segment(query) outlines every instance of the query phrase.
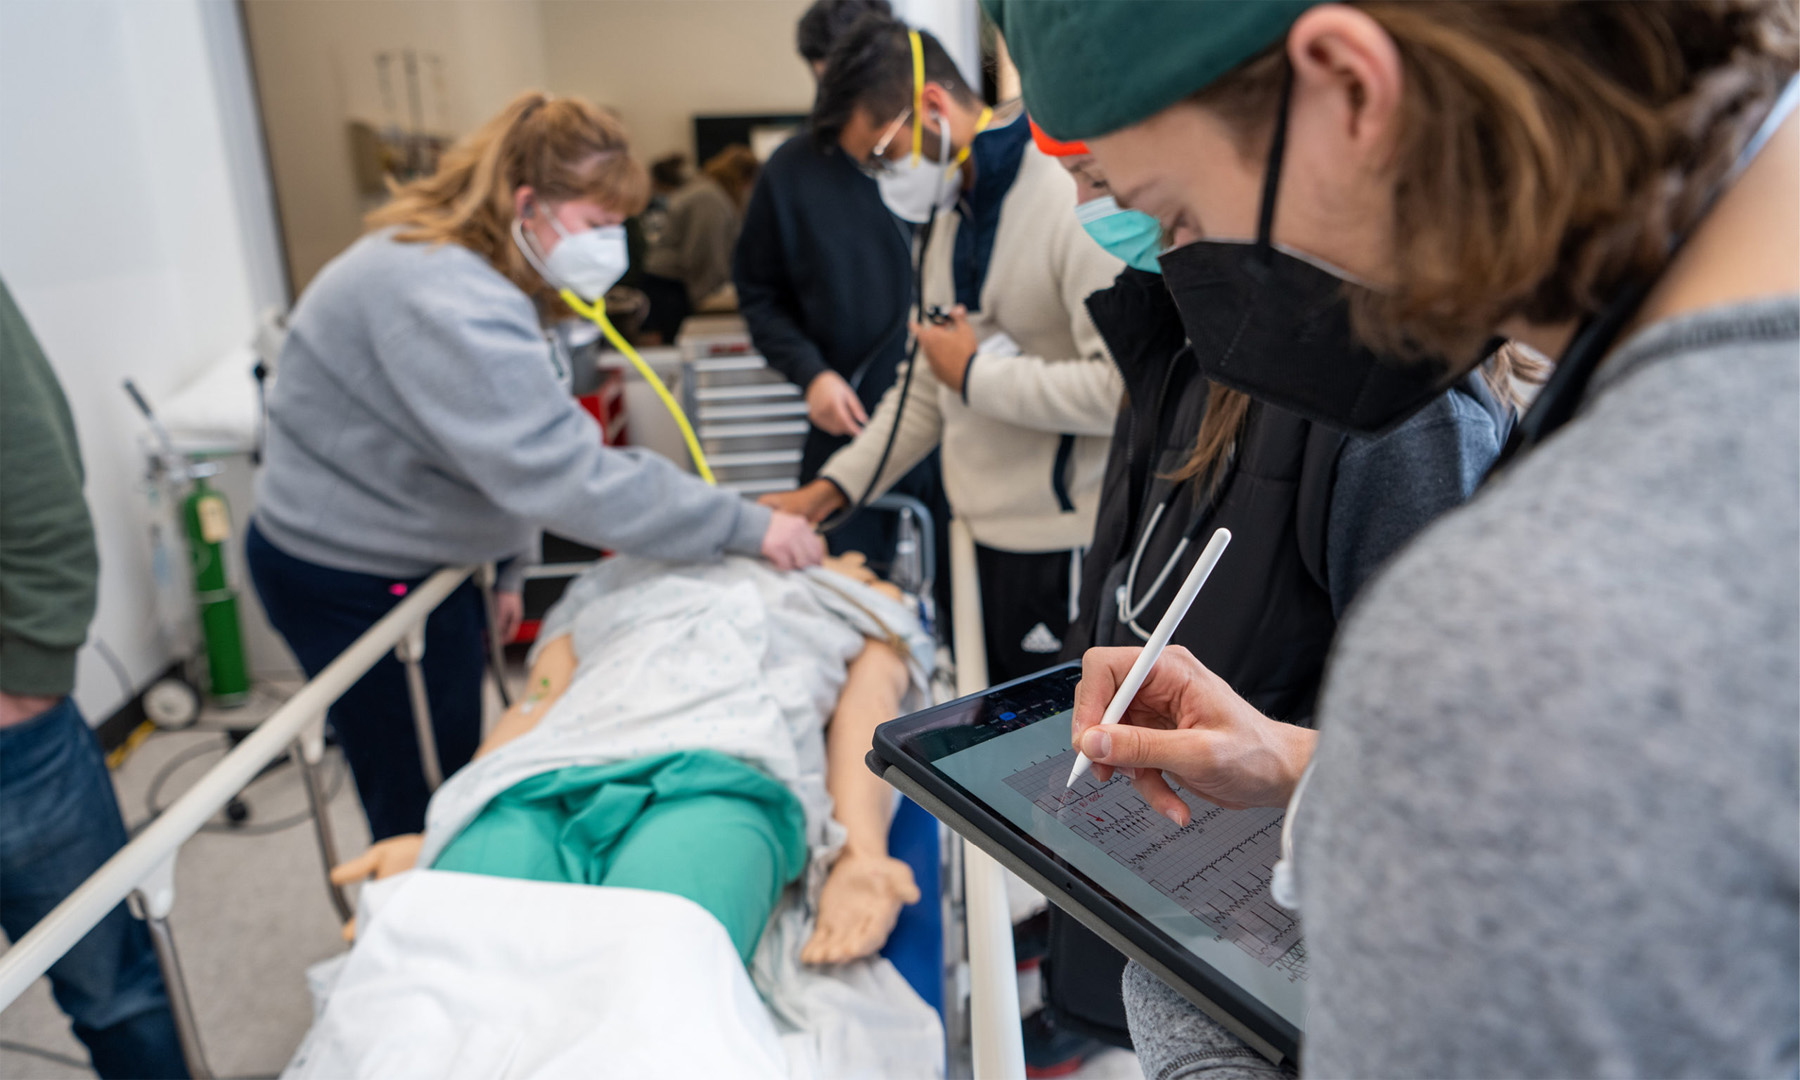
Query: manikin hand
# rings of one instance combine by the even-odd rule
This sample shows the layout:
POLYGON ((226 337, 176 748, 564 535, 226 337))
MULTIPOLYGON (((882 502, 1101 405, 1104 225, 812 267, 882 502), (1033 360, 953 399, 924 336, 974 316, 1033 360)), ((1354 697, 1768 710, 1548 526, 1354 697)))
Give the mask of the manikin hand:
MULTIPOLYGON (((371 878, 380 880, 415 868, 422 845, 422 834, 414 833, 390 837, 375 843, 360 856, 332 868, 328 877, 333 885, 343 886, 371 878)), ((351 918, 343 927, 343 937, 347 942, 355 939, 355 919, 351 918)))
POLYGON ((852 436, 860 432, 869 418, 856 392, 838 372, 826 370, 812 379, 805 392, 809 420, 817 427, 833 435, 852 436))
POLYGON ((828 555, 822 565, 826 569, 869 587, 895 601, 904 601, 905 594, 899 587, 879 577, 867 564, 866 555, 857 551, 848 551, 840 555, 828 555))
POLYGON ((1152 808, 1182 827, 1188 823, 1191 811, 1170 786, 1171 779, 1199 797, 1228 809, 1285 805, 1311 757, 1318 733, 1265 717, 1181 646, 1171 646, 1158 658, 1119 725, 1100 724, 1113 695, 1141 651, 1133 647, 1089 649, 1083 658, 1082 678, 1076 689, 1072 721, 1072 742, 1094 762, 1093 775, 1104 783, 1116 769, 1124 769, 1152 808))
POLYGON ((820 965, 843 963, 874 954, 885 943, 896 922, 901 906, 919 901, 921 895, 908 865, 885 855, 859 855, 846 849, 839 857, 822 888, 814 933, 799 954, 802 963, 820 965))

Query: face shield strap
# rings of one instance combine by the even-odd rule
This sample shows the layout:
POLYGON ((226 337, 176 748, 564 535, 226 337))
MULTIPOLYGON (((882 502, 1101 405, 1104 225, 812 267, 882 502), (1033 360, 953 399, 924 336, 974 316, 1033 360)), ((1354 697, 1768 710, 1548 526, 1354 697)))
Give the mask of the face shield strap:
POLYGON ((1293 71, 1290 63, 1284 80, 1265 173, 1259 210, 1256 245, 1266 263, 1272 252, 1272 228, 1276 205, 1281 171, 1285 153, 1285 144, 1293 86, 1293 71))
POLYGON ((923 92, 925 79, 925 72, 922 40, 919 31, 910 29, 908 33, 911 52, 913 73, 912 164, 918 165, 922 157, 923 92))

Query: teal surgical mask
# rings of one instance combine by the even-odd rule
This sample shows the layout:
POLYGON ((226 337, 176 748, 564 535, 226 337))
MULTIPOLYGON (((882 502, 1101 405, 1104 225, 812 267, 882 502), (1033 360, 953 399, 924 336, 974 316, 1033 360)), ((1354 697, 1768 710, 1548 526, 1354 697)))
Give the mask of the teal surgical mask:
POLYGON ((1103 248, 1132 267, 1151 273, 1161 273, 1158 258, 1164 247, 1161 225, 1155 218, 1139 211, 1121 209, 1111 195, 1077 205, 1076 215, 1086 232, 1103 248))

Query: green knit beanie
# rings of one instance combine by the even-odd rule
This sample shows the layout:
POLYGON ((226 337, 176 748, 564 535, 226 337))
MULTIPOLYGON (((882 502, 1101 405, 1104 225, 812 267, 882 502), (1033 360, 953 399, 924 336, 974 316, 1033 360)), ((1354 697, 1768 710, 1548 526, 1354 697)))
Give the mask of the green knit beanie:
POLYGON ((1034 121, 1058 140, 1079 140, 1101 136, 1140 121, 1202 89, 1282 39, 1300 14, 1318 0, 982 0, 983 7, 998 27, 1021 74, 1025 103, 1034 121))

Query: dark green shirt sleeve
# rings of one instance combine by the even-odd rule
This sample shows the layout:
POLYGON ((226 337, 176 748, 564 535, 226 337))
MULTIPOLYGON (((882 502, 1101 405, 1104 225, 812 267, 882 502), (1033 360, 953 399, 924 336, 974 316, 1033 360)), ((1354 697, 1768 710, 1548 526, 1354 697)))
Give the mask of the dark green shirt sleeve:
POLYGON ((82 490, 84 478, 74 424, 60 384, 8 289, 0 282, 0 691, 24 695, 63 695, 73 689, 76 655, 84 640, 95 609, 98 562, 92 524, 82 490))

